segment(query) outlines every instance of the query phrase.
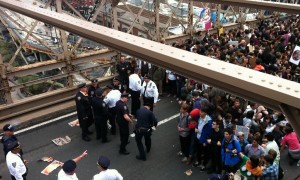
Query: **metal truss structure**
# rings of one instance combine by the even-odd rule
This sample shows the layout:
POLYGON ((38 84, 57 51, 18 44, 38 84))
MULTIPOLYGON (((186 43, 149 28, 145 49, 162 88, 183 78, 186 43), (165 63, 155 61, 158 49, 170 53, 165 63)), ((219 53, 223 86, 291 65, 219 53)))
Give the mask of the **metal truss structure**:
MULTIPOLYGON (((50 11, 42 8, 35 7, 26 3, 12 1, 0 0, 0 6, 52 25, 60 29, 60 34, 62 41, 62 46, 63 52, 58 60, 47 61, 22 67, 14 68, 0 62, 1 86, 1 91, 4 92, 7 101, 7 105, 0 108, 0 117, 9 117, 9 114, 15 111, 24 112, 27 103, 38 102, 39 106, 53 97, 51 94, 74 91, 71 75, 82 71, 72 69, 72 65, 85 63, 94 59, 116 55, 118 53, 108 50, 102 50, 98 52, 74 56, 75 50, 80 42, 79 40, 70 51, 67 46, 65 30, 100 43, 110 48, 150 62, 156 65, 167 68, 186 76, 206 83, 224 90, 257 102, 275 110, 283 111, 294 127, 300 127, 300 122, 296 121, 300 114, 299 108, 300 100, 299 84, 272 76, 241 67, 219 61, 167 46, 163 44, 142 38, 129 34, 134 25, 130 25, 129 33, 125 33, 94 24, 92 24, 100 10, 96 8, 94 16, 87 22, 83 17, 77 18, 62 13, 61 0, 56 0, 56 4, 57 12, 50 11), (10 94, 11 90, 48 80, 54 80, 63 77, 68 77, 69 86, 61 90, 48 93, 47 95, 35 96, 28 100, 20 101, 13 103, 10 94), (56 68, 65 68, 67 73, 29 83, 12 86, 8 85, 8 79, 19 76, 49 70, 56 68), (41 101, 33 101, 38 98, 41 101)), ((163 37, 164 28, 161 28, 159 9, 159 1, 154 1, 153 17, 154 33, 150 35, 154 41, 159 41, 163 38, 168 42, 174 41, 178 38, 189 38, 195 33, 192 12, 194 0, 189 2, 189 8, 188 25, 186 34, 174 36, 167 38, 163 37)), ((234 4, 236 0, 225 0, 217 2, 232 5, 238 5, 247 8, 262 8, 277 11, 283 11, 291 13, 296 13, 300 12, 300 6, 281 3, 269 5, 269 2, 254 0, 246 0, 241 4, 234 4)), ((222 26, 217 18, 213 31, 223 26, 226 31, 226 29, 235 28, 246 22, 240 18, 245 18, 242 10, 239 8, 239 16, 240 20, 236 23, 222 26)), ((112 3, 111 17, 112 27, 118 30, 119 24, 117 13, 118 0, 112 3)), ((220 5, 216 5, 217 13, 221 12, 222 10, 220 5)), ((71 96, 61 95, 61 100, 71 96)), ((80 17, 80 13, 73 9, 74 13, 80 17)), ((141 12, 135 18, 134 24, 139 18, 141 12)), ((296 128, 298 134, 300 134, 300 128, 296 128)), ((37 105, 30 110, 39 108, 37 105)), ((107 1, 101 1, 102 6, 107 1)), ((210 4, 203 4, 203 8, 210 4)), ((107 81, 108 77, 102 81, 107 81)), ((45 103, 45 106, 50 104, 45 103)))

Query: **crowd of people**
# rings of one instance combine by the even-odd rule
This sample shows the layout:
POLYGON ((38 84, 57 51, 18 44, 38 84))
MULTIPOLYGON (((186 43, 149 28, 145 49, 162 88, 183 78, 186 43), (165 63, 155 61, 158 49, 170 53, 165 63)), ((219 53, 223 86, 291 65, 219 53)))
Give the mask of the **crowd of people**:
MULTIPOLYGON (((119 153, 125 155, 129 154, 125 147, 129 142, 129 126, 135 119, 137 122, 134 128, 135 138, 139 152, 136 159, 146 161, 146 154, 151 150, 151 137, 152 127, 157 125, 157 119, 153 113, 153 109, 158 101, 158 96, 175 97, 180 105, 180 114, 177 127, 181 149, 178 155, 182 156, 182 162, 199 168, 203 171, 214 174, 237 174, 248 179, 282 179, 284 174, 280 165, 280 153, 288 146, 290 166, 296 163, 300 167, 300 146, 299 139, 283 114, 253 102, 248 101, 242 98, 195 80, 189 79, 173 72, 150 64, 145 61, 130 57, 126 60, 126 56, 121 56, 116 66, 118 77, 114 78, 112 83, 103 88, 98 87, 97 79, 91 80, 92 84, 88 89, 85 83, 78 85, 79 90, 75 98, 78 119, 82 130, 82 139, 90 142, 90 126, 95 123, 96 138, 104 143, 111 141, 107 137, 109 128, 111 135, 115 135, 118 128, 121 142, 119 153), (131 96, 131 114, 127 105, 128 97, 131 96), (144 136, 146 149, 141 141, 144 136)), ((223 61, 245 67, 293 81, 300 82, 300 66, 288 62, 295 47, 300 44, 300 24, 298 16, 289 18, 272 20, 263 20, 259 23, 257 28, 231 30, 225 33, 207 34, 202 38, 174 42, 172 46, 223 61), (237 44, 231 43, 236 40, 237 44)), ((13 133, 13 126, 7 124, 3 129, 5 134, 2 139, 8 168, 13 179, 26 179, 27 170, 26 163, 23 159, 20 145, 13 133)), ((79 156, 65 162, 62 169, 59 173, 58 179, 67 177, 76 179, 75 168, 78 161, 87 155, 87 151, 79 156)), ((110 162, 107 157, 101 156, 98 161, 101 173, 94 176, 94 179, 105 179, 105 177, 123 178, 117 171, 108 169, 110 162)))
MULTIPOLYGON (((170 94, 176 96, 181 104, 178 130, 181 149, 178 155, 183 156, 182 163, 191 164, 195 167, 200 167, 201 171, 218 174, 224 173, 228 175, 232 173, 248 179, 283 179, 284 173, 280 165, 280 153, 288 146, 289 164, 293 165, 296 161, 300 167, 300 148, 299 139, 283 113, 274 111, 256 103, 237 97, 222 90, 175 74, 173 78, 168 79, 175 82, 169 83, 170 94)), ((226 33, 214 34, 206 34, 204 38, 194 40, 178 41, 172 44, 175 47, 248 68, 264 73, 268 73, 289 80, 299 82, 300 66, 289 62, 295 47, 300 44, 299 34, 300 23, 298 17, 285 18, 287 19, 261 21, 256 28, 231 30, 226 33), (236 46, 231 42, 237 41, 236 46)), ((221 176, 211 175, 213 179, 221 176)))

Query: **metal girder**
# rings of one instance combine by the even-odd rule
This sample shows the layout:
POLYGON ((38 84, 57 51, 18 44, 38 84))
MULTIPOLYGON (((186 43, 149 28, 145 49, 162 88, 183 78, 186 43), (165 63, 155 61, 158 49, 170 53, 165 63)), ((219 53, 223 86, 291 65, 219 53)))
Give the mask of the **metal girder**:
MULTIPOLYGON (((242 0, 244 1, 238 0, 199 0, 202 2, 206 2, 219 4, 223 4, 235 6, 252 8, 257 9, 270 10, 274 11, 283 12, 294 14, 299 14, 300 10, 300 5, 284 3, 269 1, 251 0, 242 0)), ((196 1, 198 0, 193 0, 196 1)))
POLYGON ((120 1, 121 0, 111 0, 111 23, 112 29, 114 29, 118 30, 118 21, 117 10, 117 6, 120 1))
MULTIPOLYGON (((93 23, 96 19, 101 10, 101 6, 105 5, 103 4, 106 3, 106 0, 102 0, 100 4, 97 8, 94 15, 89 21, 93 23)), ((75 52, 82 41, 83 38, 81 36, 77 41, 72 49, 71 48, 70 54, 74 54, 74 52, 75 52)))
MULTIPOLYGON (((46 71, 54 69, 66 67, 66 65, 65 61, 55 60, 47 60, 49 61, 40 62, 34 63, 36 64, 27 65, 20 67, 15 67, 7 71, 7 77, 10 79, 15 77, 19 77, 37 73, 39 72, 46 71)), ((75 57, 77 58, 72 60, 72 65, 76 65, 86 63, 96 59, 103 59, 103 58, 107 59, 113 56, 117 55, 117 53, 111 50, 105 49, 94 52, 77 55, 79 56, 75 57)))
MULTIPOLYGON (((128 29, 127 33, 131 33, 134 26, 137 20, 138 20, 138 24, 140 22, 139 17, 140 19, 140 16, 142 13, 147 3, 147 1, 145 1, 142 6, 138 13, 135 17, 135 18, 131 24, 129 29, 128 29)), ((128 8, 128 6, 124 6, 127 8, 128 8)))
POLYGON ((7 89, 5 88, 9 88, 9 84, 8 79, 6 75, 6 69, 4 64, 3 63, 2 55, 0 53, 0 88, 4 88, 4 90, 0 90, 0 94, 4 99, 5 103, 9 104, 13 103, 12 97, 11 96, 11 92, 7 89))
POLYGON ((153 13, 154 17, 154 39, 152 40, 159 42, 161 40, 160 27, 159 17, 160 13, 159 11, 160 9, 160 0, 153 0, 154 8, 154 15, 153 13))
POLYGON ((299 137, 300 133, 300 120, 299 122, 300 113, 299 109, 292 107, 290 107, 290 106, 283 103, 283 104, 280 105, 281 110, 289 121, 289 122, 292 126, 292 128, 293 126, 295 131, 298 135, 299 137), (295 119, 296 117, 296 121, 291 121, 291 119, 295 119), (296 127, 298 128, 295 128, 296 127))
MULTIPOLYGON (((291 111, 294 109, 297 113, 291 113, 290 122, 294 122, 299 119, 295 115, 299 113, 300 95, 300 84, 277 77, 232 64, 196 54, 132 35, 112 29, 94 24, 62 14, 58 14, 47 10, 38 8, 19 2, 8 2, 4 0, 0 0, 0 6, 4 7, 28 16, 45 22, 79 35, 86 38, 94 40, 112 48, 141 59, 147 59, 148 62, 166 68, 183 75, 208 84, 234 94, 263 105, 275 110, 281 111, 282 105, 291 111)), ((298 124, 297 126, 293 128, 298 128, 298 124)))
MULTIPOLYGON (((21 100, 19 100, 12 104, 9 104, 5 106, 0 106, 0 121, 6 119, 10 118, 29 112, 46 107, 70 100, 72 100, 78 89, 77 87, 74 87, 70 88, 63 88, 58 90, 45 93, 31 97, 21 100)), ((110 83, 113 78, 113 76, 109 76, 109 77, 100 78, 98 82, 101 87, 102 87, 110 83)))
MULTIPOLYGON (((21 24, 8 15, 8 14, 0 9, 0 16, 4 16, 11 21, 20 27, 21 29, 27 33, 29 33, 29 31, 21 24)), ((31 36, 38 42, 46 48, 53 54, 55 54, 50 47, 49 47, 41 40, 35 35, 34 34, 30 34, 30 36, 31 36)))
POLYGON ((193 20, 194 20, 193 5, 193 1, 189 1, 188 6, 188 25, 186 33, 187 34, 188 34, 191 38, 194 32, 193 20))
MULTIPOLYGON (((70 57, 70 55, 68 51, 67 40, 67 36, 65 31, 60 29, 59 30, 61 39, 63 51, 64 57, 65 58, 68 60, 70 57)), ((62 0, 56 0, 56 8, 58 13, 63 13, 62 8, 62 0)))
POLYGON ((43 78, 40 78, 36 80, 31 81, 24 83, 19 84, 8 87, 4 87, 0 88, 0 91, 5 90, 12 90, 27 87, 32 85, 39 84, 41 83, 55 80, 70 76, 78 73, 82 73, 88 71, 94 70, 100 68, 105 68, 110 67, 115 64, 114 62, 110 62, 105 64, 100 64, 92 67, 84 68, 78 70, 74 70, 69 73, 60 74, 43 78))

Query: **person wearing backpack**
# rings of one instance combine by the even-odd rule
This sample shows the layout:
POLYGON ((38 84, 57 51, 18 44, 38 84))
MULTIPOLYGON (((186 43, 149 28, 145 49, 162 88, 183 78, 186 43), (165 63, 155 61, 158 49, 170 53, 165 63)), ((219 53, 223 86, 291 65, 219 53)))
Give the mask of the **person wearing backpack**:
POLYGON ((232 128, 225 128, 224 133, 224 138, 222 142, 222 148, 221 152, 222 156, 222 160, 224 167, 225 172, 230 173, 235 173, 239 168, 239 167, 241 160, 239 156, 237 155, 241 152, 241 148, 240 145, 238 141, 234 139, 233 131, 232 128))
POLYGON ((182 160, 183 163, 186 163, 188 160, 190 153, 190 140, 191 142, 190 130, 188 126, 189 116, 188 109, 189 111, 189 105, 185 103, 183 105, 182 103, 180 110, 180 114, 177 128, 178 128, 179 137, 180 141, 181 151, 184 156, 182 160))

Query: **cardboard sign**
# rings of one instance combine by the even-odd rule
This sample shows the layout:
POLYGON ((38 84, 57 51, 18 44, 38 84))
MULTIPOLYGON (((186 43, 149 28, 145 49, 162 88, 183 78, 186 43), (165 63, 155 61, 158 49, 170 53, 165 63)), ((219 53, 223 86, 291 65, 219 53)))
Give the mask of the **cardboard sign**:
POLYGON ((55 139, 52 140, 52 142, 58 146, 63 146, 61 145, 67 144, 71 142, 71 138, 68 136, 64 136, 66 137, 59 137, 55 139))
POLYGON ((80 126, 79 121, 78 119, 77 119, 73 121, 68 123, 71 127, 78 126, 80 126))
POLYGON ((43 170, 41 173, 47 175, 48 175, 53 171, 60 166, 64 165, 63 164, 62 162, 55 160, 44 169, 43 170))
POLYGON ((294 49, 294 50, 289 61, 290 62, 296 65, 299 65, 300 59, 300 47, 298 46, 297 45, 294 49))
POLYGON ((237 133, 239 132, 243 132, 244 134, 244 138, 247 139, 248 139, 249 129, 249 128, 244 126, 236 125, 236 128, 235 135, 239 134, 237 133))
POLYGON ((239 41, 229 41, 228 44, 233 45, 235 45, 237 47, 239 43, 237 42, 239 41))

